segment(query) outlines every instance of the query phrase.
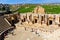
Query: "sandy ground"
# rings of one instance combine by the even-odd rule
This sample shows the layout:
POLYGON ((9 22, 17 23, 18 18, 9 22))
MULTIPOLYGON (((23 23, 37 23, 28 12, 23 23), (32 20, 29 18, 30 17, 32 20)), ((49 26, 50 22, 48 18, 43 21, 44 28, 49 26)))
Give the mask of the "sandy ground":
POLYGON ((8 37, 4 39, 6 40, 60 40, 60 28, 59 27, 55 25, 53 26, 54 25, 48 26, 44 25, 40 26, 40 24, 29 25, 24 24, 26 25, 20 25, 19 23, 15 25, 18 27, 14 30, 14 33, 17 35, 14 35, 10 34, 6 36, 8 37), (38 27, 36 26, 38 25, 38 27))
POLYGON ((15 35, 10 34, 6 36, 8 37, 6 38, 4 39, 6 40, 42 40, 42 38, 37 35, 36 34, 29 31, 25 31, 24 28, 20 27, 19 27, 15 30, 14 31, 15 35))

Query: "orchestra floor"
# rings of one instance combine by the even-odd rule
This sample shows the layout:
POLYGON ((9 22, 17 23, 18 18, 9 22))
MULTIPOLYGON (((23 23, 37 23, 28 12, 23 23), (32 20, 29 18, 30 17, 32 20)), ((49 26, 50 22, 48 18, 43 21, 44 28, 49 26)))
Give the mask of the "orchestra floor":
MULTIPOLYGON (((34 29, 36 28, 32 27, 31 26, 30 24, 30 29, 28 26, 27 28, 28 24, 27 26, 25 24, 24 26, 26 27, 24 27, 21 25, 19 23, 17 27, 14 31, 14 33, 15 35, 10 34, 6 36, 5 40, 60 40, 60 27, 54 27, 56 28, 52 27, 46 27, 46 26, 38 28, 36 26, 37 30, 34 30, 32 33, 32 28, 34 29), (38 29, 39 29, 39 30, 38 31, 38 29), (41 31, 41 29, 42 29, 42 30, 41 31), (36 32, 37 32, 37 33, 36 34, 36 32)), ((37 26, 37 24, 34 25, 37 26)), ((39 25, 38 24, 38 26, 39 26, 39 25)))
POLYGON ((8 37, 5 38, 5 40, 42 40, 42 38, 35 34, 31 32, 27 31, 26 32, 23 28, 19 28, 15 30, 13 31, 15 31, 15 35, 10 34, 6 36, 8 37))

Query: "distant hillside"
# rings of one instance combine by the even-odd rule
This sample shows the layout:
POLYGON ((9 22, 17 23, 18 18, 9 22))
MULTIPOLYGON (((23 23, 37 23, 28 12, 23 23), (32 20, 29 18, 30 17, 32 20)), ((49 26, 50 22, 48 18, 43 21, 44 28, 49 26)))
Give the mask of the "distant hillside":
POLYGON ((21 4, 11 4, 10 6, 10 10, 12 10, 12 11, 17 9, 17 8, 21 6, 21 4))

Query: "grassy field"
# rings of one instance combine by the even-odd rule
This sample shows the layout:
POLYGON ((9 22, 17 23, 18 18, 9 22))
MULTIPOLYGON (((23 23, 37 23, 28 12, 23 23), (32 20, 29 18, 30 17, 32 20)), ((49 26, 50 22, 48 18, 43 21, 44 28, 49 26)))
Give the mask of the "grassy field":
MULTIPOLYGON (((42 6, 44 8, 46 13, 49 14, 60 14, 60 5, 39 5, 42 6)), ((21 6, 18 10, 19 13, 23 13, 32 12, 37 5, 33 5, 29 4, 31 5, 25 5, 21 6)))
POLYGON ((60 12, 60 5, 42 5, 42 7, 46 10, 44 11, 48 14, 59 14, 60 12))
POLYGON ((25 6, 21 6, 18 11, 20 13, 32 12, 36 6, 34 5, 23 5, 25 6))

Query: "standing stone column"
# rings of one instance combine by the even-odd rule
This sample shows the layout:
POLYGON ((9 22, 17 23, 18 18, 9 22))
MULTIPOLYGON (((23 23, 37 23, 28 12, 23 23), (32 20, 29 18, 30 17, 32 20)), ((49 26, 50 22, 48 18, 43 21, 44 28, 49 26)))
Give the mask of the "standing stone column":
POLYGON ((20 15, 20 24, 22 24, 22 21, 23 17, 24 16, 20 15))
POLYGON ((48 19, 49 21, 48 16, 47 14, 46 18, 47 16, 47 20, 46 23, 48 27, 48 19))
POLYGON ((41 24, 43 24, 44 19, 44 15, 42 13, 41 18, 41 24))
POLYGON ((39 23, 39 14, 36 16, 38 16, 38 20, 37 23, 39 23))
POLYGON ((56 15, 56 24, 59 24, 59 17, 60 16, 56 15))
POLYGON ((29 23, 32 24, 32 14, 30 14, 29 17, 29 23))
POLYGON ((29 19, 29 14, 27 14, 27 19, 26 19, 28 22, 28 24, 30 20, 29 19))
POLYGON ((30 21, 33 21, 33 13, 32 15, 31 13, 32 17, 31 16, 32 20, 30 21))
POLYGON ((47 15, 44 15, 44 24, 48 23, 47 22, 47 15))
POLYGON ((39 16, 38 23, 42 24, 41 23, 41 14, 37 15, 39 16))
POLYGON ((55 20, 56 16, 55 14, 53 20, 53 25, 55 25, 55 22, 56 18, 55 20))

